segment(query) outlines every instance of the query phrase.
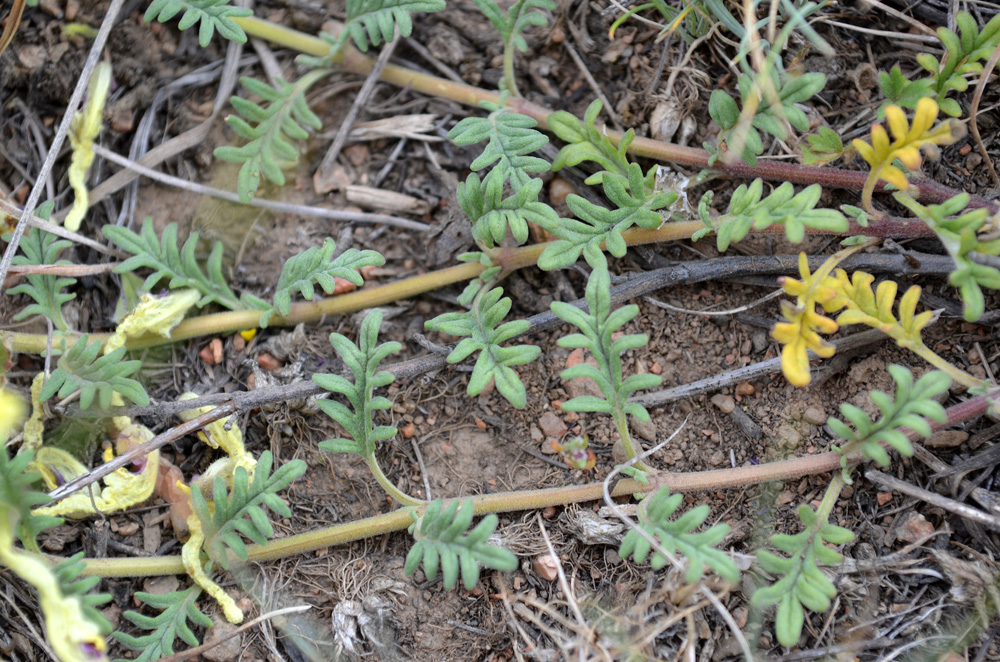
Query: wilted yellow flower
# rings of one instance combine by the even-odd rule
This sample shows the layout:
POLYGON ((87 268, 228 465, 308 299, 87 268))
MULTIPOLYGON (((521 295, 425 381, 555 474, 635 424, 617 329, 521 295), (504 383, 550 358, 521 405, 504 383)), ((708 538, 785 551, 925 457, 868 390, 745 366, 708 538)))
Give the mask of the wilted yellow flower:
POLYGON ((0 440, 5 440, 20 424, 23 421, 26 414, 26 409, 24 401, 15 393, 7 389, 0 389, 0 440))
POLYGON ((854 139, 852 144, 862 158, 870 165, 871 169, 862 194, 864 208, 871 212, 871 196, 878 181, 883 180, 901 190, 908 189, 907 175, 892 163, 897 159, 909 170, 916 170, 921 164, 921 148, 935 149, 936 145, 948 145, 954 143, 964 135, 965 129, 961 123, 949 120, 934 126, 939 110, 937 102, 925 96, 917 105, 912 125, 908 123, 904 112, 899 106, 889 105, 884 113, 893 139, 891 143, 886 129, 880 124, 873 124, 871 131, 871 145, 860 139, 854 139))
POLYGON ((95 67, 88 85, 86 102, 82 111, 75 114, 70 125, 69 137, 73 152, 68 175, 69 182, 74 191, 75 197, 74 202, 64 221, 64 225, 68 230, 77 231, 89 205, 89 192, 86 185, 86 175, 94 159, 93 144, 103 126, 103 111, 109 93, 112 73, 110 64, 102 61, 95 67))
MULTIPOLYGON (((35 509, 34 514, 76 518, 81 518, 98 513, 108 513, 123 510, 139 504, 150 498, 155 487, 159 464, 159 450, 153 450, 139 465, 139 471, 134 473, 123 467, 103 478, 104 488, 98 492, 96 488, 75 493, 51 506, 35 509)), ((73 457, 60 449, 44 447, 37 451, 34 461, 34 469, 40 472, 50 490, 86 472, 86 468, 73 457)), ((134 423, 119 433, 116 440, 116 446, 120 452, 150 440, 154 435, 144 426, 134 423)), ((109 462, 114 456, 114 451, 109 447, 105 452, 104 461, 109 462)))
POLYGON ((226 618, 230 623, 237 624, 243 622, 243 614, 232 597, 227 594, 219 585, 212 581, 204 571, 201 558, 201 552, 205 539, 200 519, 196 515, 192 515, 186 520, 191 535, 181 550, 182 562, 188 575, 207 593, 218 602, 226 618))
MULTIPOLYGON (((230 457, 219 460, 211 465, 206 473, 212 475, 212 480, 216 476, 223 476, 228 486, 232 485, 233 472, 237 466, 242 466, 252 481, 256 466, 256 459, 246 451, 241 430, 231 416, 210 423, 198 432, 198 437, 206 444, 213 448, 221 448, 230 457)), ((179 415, 182 420, 189 421, 212 410, 212 405, 182 412, 179 415)), ((189 400, 197 398, 196 394, 188 392, 180 396, 179 400, 189 400)))
POLYGON ((0 561, 37 590, 39 595, 39 604, 43 612, 47 638, 53 650, 61 662, 93 662, 105 659, 106 643, 97 626, 85 618, 78 598, 63 595, 57 580, 49 566, 33 555, 15 548, 10 518, 6 508, 0 508, 0 561))
POLYGON ((182 321, 188 310, 198 302, 201 296, 196 290, 186 289, 171 292, 164 296, 144 294, 136 308, 119 323, 113 335, 108 340, 104 349, 105 354, 125 345, 130 338, 137 338, 149 334, 155 334, 169 339, 172 329, 182 321))

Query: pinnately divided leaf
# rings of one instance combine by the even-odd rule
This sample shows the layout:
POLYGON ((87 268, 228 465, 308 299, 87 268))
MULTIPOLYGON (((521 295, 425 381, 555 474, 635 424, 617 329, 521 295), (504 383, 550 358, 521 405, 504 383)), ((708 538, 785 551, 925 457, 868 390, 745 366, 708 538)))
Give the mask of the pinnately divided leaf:
MULTIPOLYGON (((39 314, 49 318, 58 331, 67 331, 69 327, 62 313, 62 306, 77 296, 62 290, 76 283, 76 279, 70 277, 42 274, 27 274, 23 282, 8 290, 7 295, 25 294, 35 300, 12 318, 15 322, 32 315, 39 314)), ((28 230, 20 244, 23 255, 18 255, 13 258, 12 265, 68 265, 69 261, 56 259, 60 251, 73 243, 67 240, 59 240, 55 235, 33 227, 28 230)), ((37 214, 47 220, 51 205, 47 203, 37 214)))
POLYGON ((144 266, 154 271, 143 283, 143 289, 150 292, 163 278, 167 278, 170 289, 191 288, 200 292, 202 296, 197 305, 201 307, 213 302, 233 310, 238 310, 244 307, 230 288, 222 272, 223 246, 221 242, 215 242, 206 264, 207 274, 199 266, 196 255, 199 234, 193 231, 179 250, 177 242, 177 223, 171 223, 162 231, 162 237, 158 238, 151 220, 148 216, 144 221, 140 234, 120 226, 106 225, 102 230, 106 238, 122 250, 133 255, 114 268, 116 273, 128 273, 144 266))
POLYGON ((834 433, 849 442, 837 451, 842 454, 843 478, 849 484, 848 454, 855 451, 883 466, 888 466, 890 458, 882 443, 889 445, 902 455, 909 457, 913 454, 913 448, 908 438, 900 428, 908 428, 923 437, 929 437, 932 431, 928 420, 943 423, 948 420, 944 407, 935 399, 949 389, 952 379, 943 371, 930 371, 914 382, 912 373, 900 365, 890 365, 887 370, 897 385, 895 398, 876 390, 871 391, 870 398, 880 409, 882 416, 876 423, 863 410, 846 402, 840 406, 841 413, 851 426, 831 416, 826 423, 834 433))
POLYGON ((133 662, 150 662, 174 654, 174 641, 178 637, 189 646, 196 647, 201 643, 189 623, 205 628, 212 627, 212 620, 197 607, 197 600, 203 591, 196 583, 186 590, 162 594, 136 592, 134 597, 152 608, 162 610, 157 616, 153 617, 134 611, 126 611, 122 616, 148 634, 136 636, 119 631, 114 633, 113 637, 130 650, 142 652, 133 662))
MULTIPOLYGON (((5 504, 8 511, 15 511, 17 520, 15 533, 29 551, 39 551, 35 538, 40 531, 62 524, 64 519, 48 516, 32 515, 32 508, 47 503, 51 500, 46 493, 34 490, 31 486, 41 478, 37 472, 28 470, 34 458, 34 452, 30 450, 21 450, 11 459, 5 448, 0 448, 0 503, 5 504)), ((0 443, 7 440, 0 437, 0 443)))
POLYGON ((793 646, 798 642, 804 622, 806 609, 820 613, 828 610, 837 592, 833 582, 819 569, 819 564, 837 564, 843 560, 843 555, 823 543, 838 545, 849 542, 855 538, 850 530, 820 520, 820 516, 807 505, 802 505, 797 513, 806 529, 797 535, 776 534, 771 537, 772 545, 789 556, 779 556, 766 550, 760 550, 757 554, 759 563, 764 570, 778 577, 775 583, 757 590, 752 597, 752 604, 761 607, 779 604, 775 620, 775 629, 779 642, 786 646, 793 646))
POLYGON ((205 538, 203 547, 211 559, 228 570, 230 562, 227 551, 232 551, 237 558, 245 562, 248 558, 243 536, 258 544, 264 544, 275 534, 264 507, 281 517, 289 517, 291 512, 286 504, 277 494, 305 472, 306 464, 301 460, 289 461, 271 475, 273 457, 269 451, 265 451, 258 460, 252 482, 244 466, 238 466, 234 471, 232 489, 227 488, 223 477, 216 477, 213 487, 212 500, 213 508, 209 508, 208 503, 197 484, 192 485, 191 496, 192 509, 201 522, 205 538))
POLYGON ((796 194, 791 183, 785 182, 762 200, 763 181, 757 178, 750 186, 742 185, 732 194, 727 213, 714 221, 707 214, 707 205, 699 205, 703 221, 707 227, 691 236, 694 241, 713 229, 716 233, 718 250, 726 251, 730 244, 742 240, 751 229, 762 230, 774 224, 783 225, 788 240, 798 244, 803 240, 806 228, 842 233, 848 231, 848 221, 842 213, 833 209, 817 208, 822 192, 820 184, 812 184, 796 194))
POLYGON ((336 286, 336 278, 343 278, 359 288, 365 283, 357 269, 367 266, 382 266, 385 262, 384 257, 376 251, 368 250, 349 249, 335 258, 336 245, 333 239, 327 237, 322 247, 313 246, 302 253, 291 258, 284 263, 274 296, 272 305, 258 298, 245 295, 243 299, 254 307, 261 307, 265 312, 259 323, 262 328, 267 328, 270 317, 276 312, 284 316, 290 312, 292 294, 297 290, 304 299, 311 301, 315 294, 314 284, 319 284, 327 294, 332 294, 336 286))
POLYGON ((498 517, 494 514, 487 515, 466 535, 474 514, 474 502, 470 499, 463 501, 453 500, 445 507, 441 499, 430 502, 422 516, 411 515, 415 520, 408 530, 416 541, 405 559, 404 572, 410 576, 422 563, 426 579, 433 580, 441 568, 445 590, 455 587, 460 571, 466 590, 473 590, 478 580, 481 566, 503 571, 511 571, 517 568, 517 557, 507 549, 486 543, 498 525, 498 517))
POLYGON ((377 46, 381 41, 390 42, 393 38, 394 32, 397 26, 402 37, 408 37, 412 32, 412 22, 410 14, 414 12, 432 13, 446 9, 446 0, 347 0, 347 18, 344 29, 351 37, 360 51, 367 52, 369 38, 372 45, 377 46))
POLYGON ((518 409, 526 407, 526 390, 518 375, 511 367, 528 363, 536 359, 541 352, 540 348, 530 345, 501 346, 502 343, 528 330, 529 322, 521 320, 499 324, 511 309, 511 300, 503 296, 503 288, 497 287, 488 292, 480 291, 473 302, 472 310, 462 313, 446 313, 426 322, 425 328, 457 336, 465 336, 447 358, 449 364, 462 361, 477 351, 479 355, 467 388, 468 396, 478 395, 493 378, 499 393, 518 409))
POLYGON ((565 201, 578 219, 561 219, 556 223, 549 223, 543 218, 544 228, 559 238, 545 249, 538 260, 538 266, 544 270, 563 268, 570 266, 584 253, 605 260, 599 248, 603 242, 607 251, 617 258, 626 254, 627 246, 622 233, 634 225, 649 229, 659 227, 663 220, 660 210, 676 201, 677 192, 657 192, 647 193, 644 176, 639 164, 628 164, 627 177, 606 171, 602 179, 602 184, 605 194, 617 208, 610 209, 594 204, 582 197, 574 194, 569 195, 565 201))
POLYGON ((379 363, 389 355, 400 350, 402 345, 396 341, 378 344, 378 334, 382 319, 382 311, 376 308, 367 313, 360 328, 357 346, 343 335, 332 333, 329 338, 332 346, 351 371, 354 378, 353 383, 340 375, 314 373, 313 379, 322 388, 345 396, 352 407, 331 399, 318 400, 319 407, 345 429, 351 438, 337 438, 324 441, 319 444, 320 448, 329 452, 352 452, 372 458, 379 442, 392 438, 398 430, 391 426, 376 426, 373 421, 374 411, 390 409, 392 405, 387 398, 373 395, 374 389, 386 386, 394 381, 394 376, 387 371, 378 371, 379 363))
POLYGON ((101 348, 100 340, 88 345, 88 336, 83 334, 70 349, 60 356, 57 367, 45 382, 40 394, 40 401, 46 401, 58 393, 61 399, 80 389, 80 405, 83 410, 89 408, 96 398, 100 408, 105 409, 111 406, 113 392, 117 392, 140 406, 149 405, 149 398, 142 384, 129 377, 141 368, 142 362, 138 360, 123 360, 126 350, 121 347, 98 358, 101 348))
POLYGON ((575 326, 580 332, 558 339, 559 346, 567 348, 586 348, 596 360, 597 368, 584 362, 561 372, 562 379, 567 380, 582 377, 591 379, 599 388, 605 399, 589 396, 580 396, 563 403, 562 409, 566 411, 596 411, 610 413, 614 416, 632 415, 642 421, 650 421, 649 414, 642 405, 628 401, 630 395, 638 390, 659 386, 661 381, 658 376, 648 373, 624 377, 621 358, 626 351, 643 347, 649 342, 647 334, 625 334, 612 341, 612 336, 639 313, 638 305, 627 305, 611 311, 610 294, 610 277, 606 266, 592 264, 593 270, 587 282, 586 296, 589 312, 585 312, 566 302, 553 302, 550 309, 558 318, 575 326))
POLYGON ((226 121, 236 134, 248 141, 243 147, 223 146, 216 148, 214 155, 224 161, 243 164, 238 174, 237 189, 241 200, 246 204, 256 193, 262 176, 280 186, 285 184, 283 169, 294 164, 298 158, 298 150, 291 141, 308 139, 307 127, 318 131, 322 126, 321 120, 308 106, 305 95, 310 86, 329 73, 329 69, 314 69, 292 84, 277 79, 277 88, 248 77, 241 78, 242 85, 250 92, 260 97, 264 106, 235 96, 230 99, 239 116, 231 114, 226 121))
POLYGON ((79 600, 84 616, 98 627, 104 635, 109 635, 114 628, 110 621, 101 614, 98 608, 111 601, 112 597, 110 593, 89 593, 100 581, 100 577, 91 576, 81 579, 79 578, 86 566, 83 560, 85 553, 81 551, 56 565, 53 572, 59 584, 60 590, 64 596, 75 597, 79 600))
POLYGON ((247 41, 246 33, 232 18, 253 16, 252 10, 229 5, 227 0, 152 0, 144 16, 145 23, 155 19, 161 23, 167 22, 178 14, 184 12, 179 21, 178 28, 183 31, 199 23, 199 43, 202 48, 207 47, 216 30, 225 38, 236 43, 243 44, 247 41))
POLYGON ((494 27, 501 35, 508 49, 512 44, 519 51, 524 53, 527 49, 527 44, 521 33, 530 25, 540 26, 545 25, 547 21, 542 10, 553 11, 558 7, 552 0, 519 0, 505 11, 501 9, 495 0, 473 0, 481 12, 490 20, 494 27))
POLYGON ((664 486, 641 501, 638 507, 639 530, 633 528, 627 532, 620 546, 619 554, 622 558, 633 557, 636 562, 642 563, 653 550, 651 564, 655 571, 666 565, 669 559, 654 548, 640 530, 652 538, 669 554, 679 553, 688 561, 687 582, 693 584, 702 577, 707 566, 729 582, 739 582, 740 571, 730 556, 714 547, 729 533, 729 524, 717 524, 699 533, 694 533, 695 529, 702 525, 710 513, 710 507, 704 504, 688 510, 675 519, 668 519, 676 512, 682 501, 682 494, 671 495, 668 487, 664 486))
POLYGON ((605 170, 627 178, 629 162, 626 156, 628 147, 634 139, 634 130, 627 131, 615 146, 605 132, 597 128, 595 122, 602 108, 602 103, 599 99, 592 102, 585 112, 583 121, 566 111, 556 111, 551 114, 547 123, 554 134, 567 144, 561 148, 552 165, 552 170, 556 171, 568 166, 574 166, 587 161, 596 163, 602 170, 586 179, 585 183, 592 185, 602 182, 605 170))
POLYGON ((501 181, 509 181, 515 192, 528 183, 530 179, 529 173, 544 172, 550 170, 550 164, 542 158, 529 155, 547 144, 548 137, 534 128, 538 123, 532 118, 515 112, 505 107, 506 95, 502 93, 499 104, 483 101, 479 105, 490 112, 487 117, 468 117, 463 119, 449 132, 448 137, 457 145, 468 145, 487 140, 487 145, 470 166, 474 172, 492 165, 500 171, 501 181))
POLYGON ((497 168, 481 181, 477 173, 470 173, 466 181, 458 186, 457 196, 460 205, 473 224, 473 236, 479 245, 491 248, 505 239, 508 231, 519 245, 528 239, 529 221, 546 227, 560 223, 558 215, 549 205, 539 201, 538 196, 543 184, 541 179, 533 178, 508 198, 503 198, 503 181, 497 168))

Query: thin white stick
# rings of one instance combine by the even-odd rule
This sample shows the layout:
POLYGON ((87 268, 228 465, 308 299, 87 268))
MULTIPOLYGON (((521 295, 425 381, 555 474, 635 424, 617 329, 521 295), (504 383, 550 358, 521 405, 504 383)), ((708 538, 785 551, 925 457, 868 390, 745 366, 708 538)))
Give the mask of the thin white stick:
POLYGON ((0 263, 0 283, 4 282, 21 239, 29 223, 28 220, 32 215, 39 201, 47 180, 67 136, 72 119, 80 105, 91 75, 96 66, 124 0, 111 0, 103 21, 88 56, 51 145, 30 193, 10 241, 0 263))
MULTIPOLYGON (((359 212, 349 212, 304 205, 299 205, 257 198, 253 198, 247 205, 281 213, 287 213, 324 218, 340 221, 374 224, 383 224, 423 232, 431 231, 431 227, 426 224, 388 215, 359 212)), ((106 159, 153 180, 188 191, 226 200, 233 203, 242 204, 237 193, 192 182, 151 169, 101 146, 94 144, 95 153, 106 159)))

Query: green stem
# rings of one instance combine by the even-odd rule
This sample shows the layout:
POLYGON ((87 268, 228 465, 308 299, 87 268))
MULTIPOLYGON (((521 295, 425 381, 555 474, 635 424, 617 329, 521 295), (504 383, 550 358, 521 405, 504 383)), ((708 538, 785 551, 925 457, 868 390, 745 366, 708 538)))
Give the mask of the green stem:
MULTIPOLYGON (((625 454, 628 459, 632 459, 637 457, 638 453, 632 441, 627 420, 627 416, 620 408, 616 407, 614 411, 613 416, 625 454)), ((650 467, 641 460, 637 460, 634 464, 635 467, 644 472, 650 471, 650 467)))
POLYGON ((985 381, 976 378, 955 366, 935 353, 920 340, 913 342, 896 340, 900 347, 908 349, 918 355, 937 369, 946 373, 952 378, 953 382, 959 383, 969 388, 981 388, 986 385, 985 381))
POLYGON ((419 506, 426 505, 425 501, 410 496, 395 486, 382 471, 374 454, 374 453, 364 455, 366 462, 375 479, 388 494, 392 498, 404 506, 419 506))
POLYGON ((503 60, 504 79, 506 84, 507 89, 512 96, 517 97, 521 96, 516 83, 515 77, 514 64, 515 48, 513 44, 513 35, 505 44, 503 60))

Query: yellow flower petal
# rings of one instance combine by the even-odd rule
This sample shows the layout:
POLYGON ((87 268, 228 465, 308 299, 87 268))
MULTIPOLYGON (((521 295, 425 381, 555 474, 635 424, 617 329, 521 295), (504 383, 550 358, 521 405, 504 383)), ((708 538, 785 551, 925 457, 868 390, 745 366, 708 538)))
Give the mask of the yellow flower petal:
MULTIPOLYGON (((252 481, 256 465, 256 459, 245 450, 241 429, 229 416, 207 425, 198 432, 198 438, 213 448, 222 448, 233 461, 232 467, 241 466, 245 469, 252 481)), ((178 415, 185 421, 189 421, 212 410, 211 405, 197 409, 184 411, 178 415)), ((180 400, 189 400, 198 397, 193 393, 186 393, 180 396, 180 400)), ((228 485, 232 486, 232 475, 224 476, 228 485)))
POLYGON ((27 411, 24 401, 15 393, 6 389, 0 389, 0 442, 5 441, 8 437, 23 421, 27 411))
POLYGON ((908 128, 908 123, 904 112, 900 107, 893 105, 889 105, 885 111, 885 117, 894 141, 899 141, 907 138, 908 128))
POLYGON ((242 612, 231 597, 205 573, 202 563, 201 556, 202 547, 205 540, 201 522, 196 515, 191 515, 187 521, 191 536, 182 548, 182 562, 188 575, 207 593, 217 601, 229 623, 237 624, 241 623, 244 617, 242 612))
POLYGON ((118 325, 114 333, 105 345, 104 353, 106 354, 126 344, 128 340, 151 334, 170 339, 171 332, 183 319, 188 310, 200 300, 201 296, 196 290, 186 289, 172 292, 164 296, 146 294, 142 296, 139 304, 118 325))

